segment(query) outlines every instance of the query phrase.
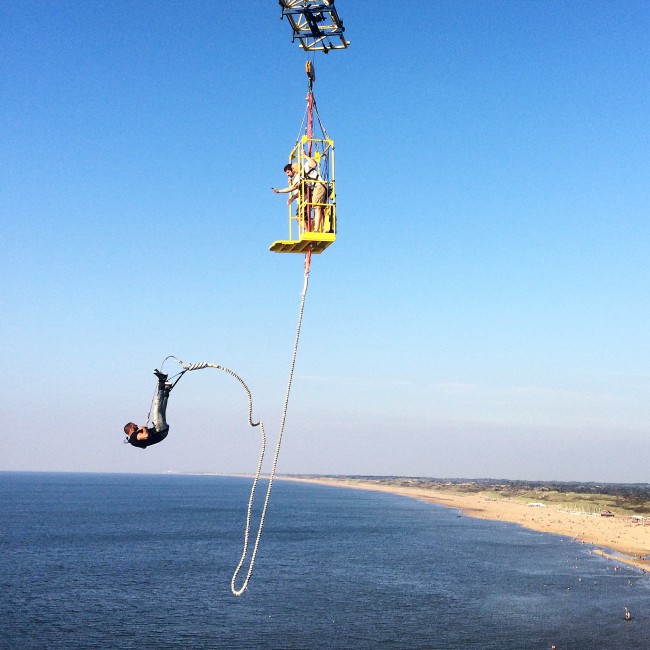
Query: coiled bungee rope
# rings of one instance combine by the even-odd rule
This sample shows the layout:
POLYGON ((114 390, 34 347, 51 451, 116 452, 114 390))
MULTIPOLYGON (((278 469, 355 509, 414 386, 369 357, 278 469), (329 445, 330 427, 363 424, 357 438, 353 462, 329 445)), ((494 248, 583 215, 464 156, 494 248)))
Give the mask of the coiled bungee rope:
POLYGON ((252 422, 252 393, 242 378, 233 371, 221 365, 203 362, 187 364, 173 355, 166 357, 161 366, 161 370, 166 360, 173 359, 184 368, 177 376, 176 383, 187 372, 209 368, 216 369, 227 373, 237 380, 244 388, 248 397, 248 422, 251 427, 260 427, 262 440, 258 463, 248 502, 242 554, 231 580, 231 590, 234 596, 241 596, 246 589, 250 580, 259 546, 275 474, 282 441, 295 365, 307 291, 310 266, 310 256, 308 253, 305 265, 305 273, 296 334, 278 438, 259 524, 246 575, 241 587, 236 586, 238 576, 245 563, 248 554, 252 512, 256 488, 261 475, 266 446, 266 436, 263 421, 252 422))

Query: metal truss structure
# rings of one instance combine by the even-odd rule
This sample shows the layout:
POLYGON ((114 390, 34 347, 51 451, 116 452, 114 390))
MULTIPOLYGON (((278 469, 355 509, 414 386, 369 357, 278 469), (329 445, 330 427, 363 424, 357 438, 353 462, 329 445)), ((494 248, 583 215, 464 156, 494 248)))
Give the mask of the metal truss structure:
POLYGON ((331 50, 347 49, 349 42, 345 40, 344 33, 345 29, 336 9, 334 0, 279 0, 282 10, 282 19, 286 16, 293 30, 292 42, 298 40, 300 48, 306 51, 322 51, 326 53, 331 50))

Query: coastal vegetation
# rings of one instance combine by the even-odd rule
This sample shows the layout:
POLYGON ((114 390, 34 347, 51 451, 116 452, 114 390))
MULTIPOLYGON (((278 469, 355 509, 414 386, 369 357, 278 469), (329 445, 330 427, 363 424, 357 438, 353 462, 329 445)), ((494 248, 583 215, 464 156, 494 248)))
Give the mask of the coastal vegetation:
POLYGON ((328 478, 350 482, 363 482, 385 487, 399 487, 418 488, 438 493, 465 494, 473 494, 496 500, 508 499, 524 503, 534 502, 538 504, 551 505, 570 511, 583 512, 589 514, 612 513, 619 516, 634 515, 646 517, 650 516, 650 483, 610 483, 535 481, 490 479, 443 479, 423 477, 375 476, 352 475, 348 476, 332 475, 325 476, 299 475, 303 478, 328 478))

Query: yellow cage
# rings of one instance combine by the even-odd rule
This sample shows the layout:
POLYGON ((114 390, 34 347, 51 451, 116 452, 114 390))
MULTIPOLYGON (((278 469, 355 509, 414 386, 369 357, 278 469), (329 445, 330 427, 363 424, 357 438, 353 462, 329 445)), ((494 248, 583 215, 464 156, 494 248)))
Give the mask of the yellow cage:
POLYGON ((335 241, 337 224, 336 211, 336 198, 334 156, 334 142, 328 138, 319 139, 303 135, 290 153, 289 163, 298 166, 301 176, 296 199, 289 206, 289 239, 274 242, 270 247, 270 251, 282 253, 305 253, 311 248, 312 253, 320 253, 335 241), (318 164, 318 178, 304 178, 303 171, 309 157, 313 158, 318 164), (318 184, 325 187, 325 198, 316 203, 312 197, 316 192, 318 184), (315 226, 319 210, 323 211, 320 226, 317 231, 315 226), (307 155, 310 150, 312 155, 307 155))

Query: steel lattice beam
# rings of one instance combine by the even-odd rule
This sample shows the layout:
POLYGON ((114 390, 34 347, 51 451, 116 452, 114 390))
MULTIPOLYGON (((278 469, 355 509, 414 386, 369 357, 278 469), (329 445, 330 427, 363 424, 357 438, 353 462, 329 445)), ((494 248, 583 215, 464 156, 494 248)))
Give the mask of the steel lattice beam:
POLYGON ((334 5, 334 0, 279 0, 282 10, 282 19, 286 16, 293 30, 292 42, 298 40, 300 47, 307 51, 322 51, 326 53, 330 50, 344 49, 348 47, 349 43, 344 36, 345 29, 334 5))

